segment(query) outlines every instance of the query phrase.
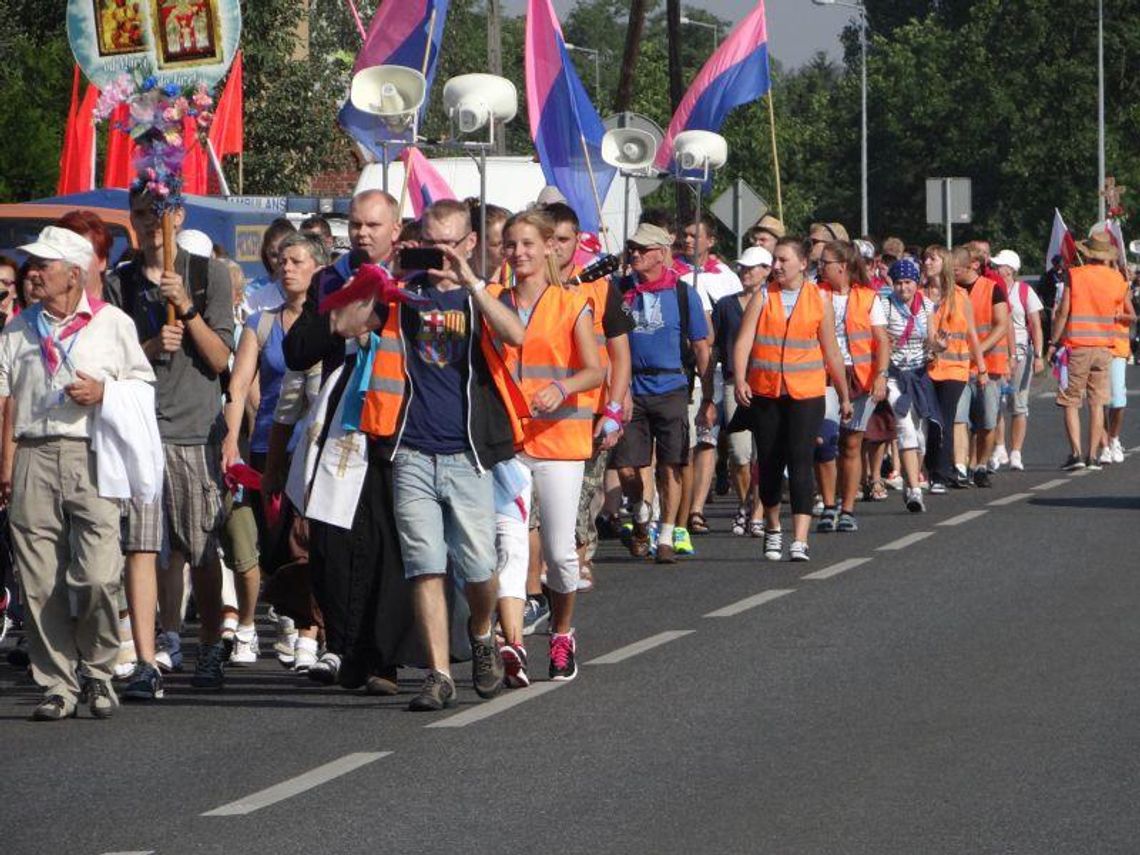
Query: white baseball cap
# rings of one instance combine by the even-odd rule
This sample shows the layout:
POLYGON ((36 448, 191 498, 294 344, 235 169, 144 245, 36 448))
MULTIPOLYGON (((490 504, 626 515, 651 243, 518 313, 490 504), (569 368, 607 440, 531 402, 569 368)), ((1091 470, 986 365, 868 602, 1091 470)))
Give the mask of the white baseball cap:
POLYGON ((86 238, 71 230, 57 226, 48 226, 43 229, 33 243, 18 248, 26 254, 40 259, 65 261, 84 269, 90 265, 94 257, 94 250, 92 245, 86 238))
POLYGON ((213 241, 208 235, 201 231, 192 229, 179 232, 176 238, 176 244, 188 253, 208 258, 212 257, 213 251, 213 241))
POLYGON ((773 258, 771 254, 767 249, 757 246, 753 246, 746 249, 737 260, 737 266, 749 268, 759 266, 771 266, 773 262, 773 258))
POLYGON ((1016 274, 1020 269, 1020 257, 1015 251, 1008 249, 1003 249, 998 253, 991 257, 990 263, 992 267, 1007 266, 1011 268, 1016 274))

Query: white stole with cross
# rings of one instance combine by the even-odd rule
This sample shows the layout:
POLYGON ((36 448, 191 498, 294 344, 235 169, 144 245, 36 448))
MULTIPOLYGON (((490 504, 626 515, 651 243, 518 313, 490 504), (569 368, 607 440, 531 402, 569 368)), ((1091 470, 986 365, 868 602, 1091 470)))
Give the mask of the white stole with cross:
POLYGON ((350 530, 359 501, 368 467, 366 435, 360 432, 345 431, 342 425, 342 411, 346 397, 342 395, 331 421, 325 442, 322 447, 318 442, 327 419, 329 400, 344 365, 335 370, 326 381, 314 406, 306 417, 309 421, 304 427, 304 453, 294 455, 285 492, 296 507, 302 508, 305 517, 350 530))

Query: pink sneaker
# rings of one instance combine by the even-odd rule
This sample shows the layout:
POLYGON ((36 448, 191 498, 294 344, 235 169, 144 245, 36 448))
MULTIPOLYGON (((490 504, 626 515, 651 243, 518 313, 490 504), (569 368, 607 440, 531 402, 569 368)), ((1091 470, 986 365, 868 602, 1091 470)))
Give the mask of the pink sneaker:
POLYGON ((504 665, 506 685, 510 688, 524 688, 531 685, 527 671, 527 653, 524 644, 516 645, 505 644, 500 647, 500 654, 504 665))
POLYGON ((550 657, 549 676, 552 681, 567 682, 573 680, 577 676, 576 655, 576 642, 573 630, 565 634, 551 634, 550 641, 550 657))

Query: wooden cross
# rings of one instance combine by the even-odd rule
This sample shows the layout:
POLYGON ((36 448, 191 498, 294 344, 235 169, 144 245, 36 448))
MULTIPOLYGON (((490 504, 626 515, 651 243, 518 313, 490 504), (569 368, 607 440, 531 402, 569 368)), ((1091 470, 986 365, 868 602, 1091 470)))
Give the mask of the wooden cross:
POLYGON ((1106 205, 1109 211, 1118 210, 1121 205, 1121 198, 1128 188, 1116 185, 1114 176, 1106 176, 1104 189, 1100 192, 1106 201, 1106 205))
POLYGON ((340 457, 337 463, 337 478, 344 478, 346 473, 350 456, 356 452, 357 446, 357 434, 353 433, 346 434, 335 442, 335 447, 340 453, 340 457))

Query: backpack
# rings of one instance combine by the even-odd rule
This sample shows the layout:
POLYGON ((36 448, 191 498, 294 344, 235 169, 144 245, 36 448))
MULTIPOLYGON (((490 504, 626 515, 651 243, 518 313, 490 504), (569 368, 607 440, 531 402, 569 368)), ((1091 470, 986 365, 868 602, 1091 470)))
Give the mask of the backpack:
MULTIPOLYGON (((678 277, 674 289, 677 300, 680 330, 680 351, 681 371, 687 377, 690 394, 693 390, 696 372, 696 358, 691 341, 688 335, 691 317, 687 283, 678 277)), ((632 289, 635 281, 634 277, 626 277, 621 281, 620 290, 624 294, 632 289)))

